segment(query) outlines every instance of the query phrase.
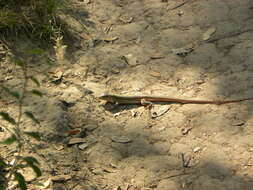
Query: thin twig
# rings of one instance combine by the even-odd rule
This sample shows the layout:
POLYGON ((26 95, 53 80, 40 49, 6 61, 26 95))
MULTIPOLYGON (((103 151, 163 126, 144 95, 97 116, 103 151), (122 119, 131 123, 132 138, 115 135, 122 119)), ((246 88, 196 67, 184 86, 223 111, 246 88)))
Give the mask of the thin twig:
POLYGON ((185 175, 194 174, 191 172, 192 173, 181 172, 181 173, 173 175, 168 176, 161 179, 161 180, 165 179, 174 178, 172 177, 177 177, 185 175))
POLYGON ((245 30, 233 31, 229 33, 224 34, 210 39, 205 41, 207 43, 211 43, 224 39, 229 38, 240 35, 244 33, 253 31, 253 29, 247 29, 245 30))
POLYGON ((188 3, 192 0, 185 0, 185 1, 179 4, 174 7, 171 8, 167 7, 167 11, 168 10, 171 11, 169 10, 174 10, 183 6, 187 3, 188 3))

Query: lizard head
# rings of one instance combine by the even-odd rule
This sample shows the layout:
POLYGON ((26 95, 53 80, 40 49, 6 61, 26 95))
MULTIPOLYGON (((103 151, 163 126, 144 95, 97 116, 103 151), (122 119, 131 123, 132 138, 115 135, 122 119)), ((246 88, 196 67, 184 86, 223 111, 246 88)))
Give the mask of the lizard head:
POLYGON ((111 103, 115 103, 114 95, 104 94, 100 96, 99 99, 101 99, 111 103))

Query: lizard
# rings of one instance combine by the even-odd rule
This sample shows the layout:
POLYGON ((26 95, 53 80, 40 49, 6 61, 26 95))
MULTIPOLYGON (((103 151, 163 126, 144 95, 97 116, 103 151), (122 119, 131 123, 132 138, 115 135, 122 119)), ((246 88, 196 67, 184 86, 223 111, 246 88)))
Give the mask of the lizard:
POLYGON ((110 94, 107 94, 100 96, 99 99, 104 100, 110 103, 120 105, 136 104, 139 105, 149 105, 152 103, 169 103, 188 104, 212 104, 219 105, 223 104, 234 103, 249 100, 253 100, 253 97, 240 99, 226 100, 191 100, 187 99, 171 98, 167 97, 151 96, 125 96, 110 94))

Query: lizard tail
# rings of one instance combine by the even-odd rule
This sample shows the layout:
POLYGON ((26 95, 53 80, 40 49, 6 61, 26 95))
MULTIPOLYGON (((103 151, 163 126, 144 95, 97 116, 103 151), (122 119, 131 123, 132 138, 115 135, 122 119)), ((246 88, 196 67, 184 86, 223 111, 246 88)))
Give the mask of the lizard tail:
POLYGON ((242 99, 232 100, 218 101, 216 102, 217 104, 218 105, 230 103, 242 102, 243 101, 253 100, 253 97, 249 98, 246 98, 242 99))

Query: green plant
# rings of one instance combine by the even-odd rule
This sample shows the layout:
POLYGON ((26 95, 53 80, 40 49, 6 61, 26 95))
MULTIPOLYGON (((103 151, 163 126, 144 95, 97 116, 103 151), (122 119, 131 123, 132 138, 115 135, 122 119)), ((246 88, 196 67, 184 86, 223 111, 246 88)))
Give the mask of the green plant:
POLYGON ((52 40, 56 38, 61 32, 61 26, 60 22, 57 18, 58 11, 62 5, 62 3, 59 3, 59 0, 21 0, 23 1, 17 0, 3 0, 0 4, 0 32, 4 33, 15 32, 17 35, 21 33, 25 33, 30 36, 38 37, 41 39, 52 40))
MULTIPOLYGON (((41 138, 40 132, 34 131, 24 131, 22 127, 22 123, 21 121, 25 116, 30 119, 36 124, 40 126, 39 120, 35 117, 33 113, 29 111, 25 111, 23 108, 24 102, 25 97, 30 93, 37 96, 43 96, 43 93, 36 89, 29 89, 28 87, 30 82, 34 83, 38 87, 40 87, 40 82, 33 76, 28 74, 26 62, 20 59, 15 58, 14 63, 21 68, 22 72, 23 80, 21 91, 16 91, 7 87, 3 86, 2 90, 6 92, 10 97, 14 98, 17 104, 17 110, 18 114, 16 118, 13 117, 8 113, 0 110, 0 114, 1 118, 10 124, 9 127, 3 127, 8 131, 10 135, 9 137, 2 141, 0 141, 0 144, 7 145, 16 144, 16 150, 17 154, 13 157, 15 157, 14 161, 10 164, 4 159, 0 157, 0 171, 3 170, 8 174, 2 176, 2 180, 0 175, 0 190, 5 188, 2 182, 3 178, 7 183, 11 180, 16 180, 20 189, 25 190, 27 189, 27 185, 24 177, 20 171, 25 168, 29 167, 32 168, 38 178, 42 173, 39 167, 39 163, 37 159, 31 156, 23 156, 22 153, 25 148, 29 148, 36 152, 31 143, 28 139, 32 138, 40 142, 41 138)), ((41 55, 43 51, 39 49, 33 49, 33 50, 26 52, 32 56, 37 55, 41 55)))

